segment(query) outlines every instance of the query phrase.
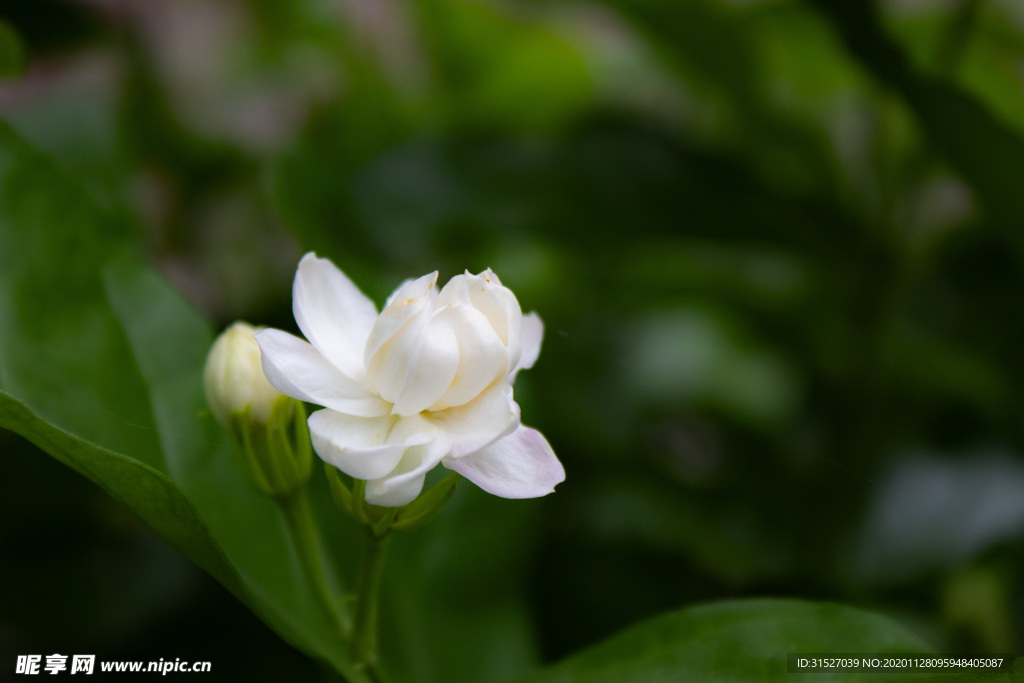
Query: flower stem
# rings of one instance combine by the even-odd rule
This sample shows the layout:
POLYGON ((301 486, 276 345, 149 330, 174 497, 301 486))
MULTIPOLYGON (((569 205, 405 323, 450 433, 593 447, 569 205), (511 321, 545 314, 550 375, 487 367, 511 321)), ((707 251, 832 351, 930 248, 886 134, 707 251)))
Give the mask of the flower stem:
POLYGON ((291 493, 276 499, 284 514, 291 535, 294 540, 301 564, 307 578, 326 611, 339 639, 343 639, 347 631, 338 607, 338 603, 328 581, 324 566, 324 560, 314 518, 305 487, 301 487, 291 493))
POLYGON ((351 645, 354 662, 357 668, 363 670, 371 681, 381 681, 380 675, 377 669, 377 623, 380 587, 384 565, 383 561, 389 540, 389 534, 377 537, 368 526, 364 534, 359 583, 359 590, 351 645))

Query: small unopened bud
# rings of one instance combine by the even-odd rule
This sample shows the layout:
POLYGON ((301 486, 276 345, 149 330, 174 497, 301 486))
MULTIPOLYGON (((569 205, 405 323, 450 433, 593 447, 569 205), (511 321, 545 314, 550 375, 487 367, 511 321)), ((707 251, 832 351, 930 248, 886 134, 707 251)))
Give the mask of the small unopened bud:
POLYGON ((281 394, 268 382, 263 372, 260 349, 252 334, 260 330, 242 322, 236 322, 215 341, 208 356, 204 376, 208 404, 220 424, 229 430, 240 448, 244 467, 256 488, 268 496, 279 497, 293 493, 309 479, 312 466, 312 453, 303 402, 281 394))
POLYGON ((262 368, 260 347, 252 336, 261 329, 242 322, 236 322, 217 338, 211 349, 205 366, 204 379, 207 401, 218 422, 227 427, 232 414, 248 408, 251 419, 267 424, 275 400, 282 395, 267 381, 262 368))

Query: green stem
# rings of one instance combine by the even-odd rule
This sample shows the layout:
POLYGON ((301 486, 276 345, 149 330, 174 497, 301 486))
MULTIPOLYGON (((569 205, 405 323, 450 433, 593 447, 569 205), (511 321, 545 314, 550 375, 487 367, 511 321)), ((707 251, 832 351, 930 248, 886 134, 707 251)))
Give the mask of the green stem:
POLYGON ((356 667, 363 670, 371 681, 381 681, 377 666, 377 623, 380 586, 384 567, 383 561, 389 538, 388 533, 379 538, 370 529, 366 528, 364 539, 359 582, 359 589, 352 641, 352 651, 356 667))
POLYGON ((314 590, 324 607, 340 639, 344 638, 347 630, 338 608, 338 603, 329 584, 324 568, 325 564, 314 518, 305 487, 301 487, 291 493, 277 498, 296 546, 303 569, 314 590))

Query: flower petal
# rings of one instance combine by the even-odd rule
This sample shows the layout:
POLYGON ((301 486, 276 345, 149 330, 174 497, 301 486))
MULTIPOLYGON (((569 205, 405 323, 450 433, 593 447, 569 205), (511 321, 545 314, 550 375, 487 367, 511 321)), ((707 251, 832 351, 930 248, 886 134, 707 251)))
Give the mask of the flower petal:
POLYGON ((455 379, 460 366, 460 344, 454 328, 446 322, 446 318, 435 315, 431 318, 423 332, 414 343, 415 347, 407 361, 405 382, 394 402, 393 412, 402 415, 413 415, 425 410, 446 394, 455 379))
POLYGON ((293 286, 293 312, 301 332, 329 362, 350 378, 360 382, 364 379, 363 350, 377 316, 376 306, 330 260, 317 258, 311 251, 305 255, 299 263, 293 286))
POLYGON ((444 466, 459 473, 487 492, 505 498, 515 499, 539 497, 554 492, 554 486, 565 479, 564 469, 546 439, 536 430, 521 425, 516 431, 476 453, 460 458, 444 458, 444 466))
MULTIPOLYGON (((457 344, 457 370, 448 387, 435 400, 422 408, 436 411, 466 404, 474 399, 497 379, 505 376, 508 370, 508 357, 506 348, 483 313, 471 307, 460 305, 453 305, 438 309, 427 331, 428 338, 444 329, 457 344)), ((417 365, 415 372, 419 372, 429 358, 423 358, 417 365)))
POLYGON ((365 345, 364 360, 369 385, 386 400, 394 403, 405 386, 411 366, 430 316, 436 294, 434 287, 437 276, 435 272, 412 281, 407 281, 392 294, 387 305, 375 322, 365 345))
POLYGON ((539 356, 544 329, 543 323, 540 318, 534 311, 522 317, 523 332, 522 337, 522 354, 518 362, 508 379, 509 383, 513 383, 519 371, 531 368, 539 356))
POLYGON ((330 410, 320 410, 312 414, 308 421, 313 448, 322 459, 354 478, 366 480, 378 479, 388 474, 399 464, 406 449, 427 443, 435 437, 438 430, 424 419, 415 416, 411 418, 398 418, 390 416, 371 418, 355 417, 330 410))
POLYGON ((392 507, 402 506, 415 500, 422 490, 426 474, 437 465, 448 451, 451 444, 444 434, 438 434, 434 440, 426 444, 412 447, 406 450, 398 466, 387 476, 367 482, 366 489, 366 501, 373 505, 392 507))
POLYGON ((502 285, 496 274, 488 269, 477 275, 467 273, 452 278, 441 291, 436 304, 438 308, 447 305, 464 305, 474 308, 484 315, 507 350, 508 366, 506 372, 511 372, 518 362, 522 351, 521 335, 522 325, 522 315, 520 306, 514 294, 506 287, 502 285))
POLYGON ((333 410, 361 417, 372 417, 390 413, 390 406, 372 393, 368 387, 348 377, 328 361, 310 344, 288 333, 274 329, 266 329, 254 335, 262 350, 262 366, 268 381, 279 391, 291 397, 317 404, 333 410))
POLYGON ((450 457, 457 458, 470 454, 483 448, 513 432, 519 426, 520 409, 513 399, 512 387, 503 381, 497 381, 477 398, 466 405, 427 414, 429 420, 445 432, 452 441, 450 457))

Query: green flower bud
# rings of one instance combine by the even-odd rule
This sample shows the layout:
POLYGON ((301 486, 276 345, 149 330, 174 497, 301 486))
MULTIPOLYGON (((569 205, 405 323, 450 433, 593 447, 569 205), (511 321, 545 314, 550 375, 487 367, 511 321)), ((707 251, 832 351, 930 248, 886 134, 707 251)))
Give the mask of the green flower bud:
POLYGON ((287 496, 300 488, 309 478, 312 466, 312 452, 304 407, 301 401, 284 395, 272 387, 263 374, 260 349, 252 335, 260 330, 242 322, 236 322, 215 341, 208 356, 204 376, 208 404, 217 420, 230 431, 240 449, 243 465, 254 485, 264 494, 273 497, 287 496))

